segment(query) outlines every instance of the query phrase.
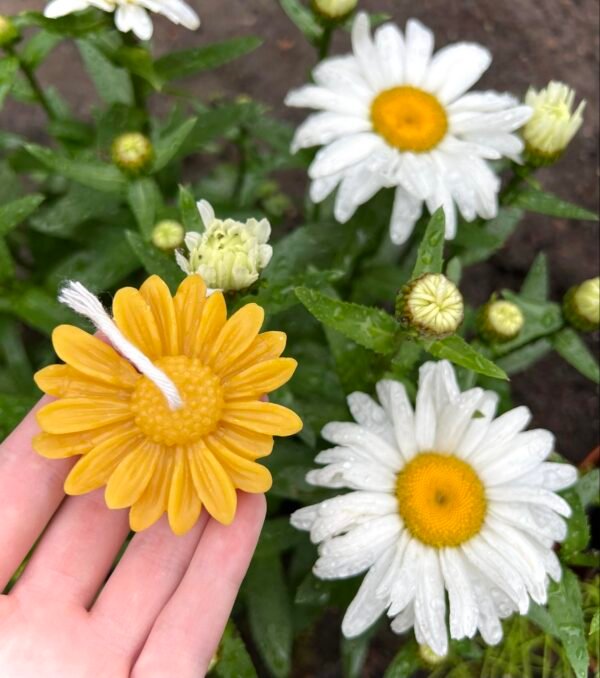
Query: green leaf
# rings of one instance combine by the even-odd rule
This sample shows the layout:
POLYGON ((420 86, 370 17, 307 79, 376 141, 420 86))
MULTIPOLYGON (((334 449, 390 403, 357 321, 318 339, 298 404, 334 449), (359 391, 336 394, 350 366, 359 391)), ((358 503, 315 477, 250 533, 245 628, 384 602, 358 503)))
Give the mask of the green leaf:
POLYGON ((155 71, 161 79, 168 81, 188 77, 202 71, 213 69, 236 59, 256 49, 262 42, 256 37, 239 37, 193 49, 175 52, 166 55, 155 62, 155 71))
POLYGON ((124 193, 127 187, 127 181, 121 172, 114 166, 96 161, 71 159, 46 148, 27 143, 25 149, 34 157, 49 169, 78 183, 100 191, 112 193, 124 193))
POLYGON ((589 471, 580 477, 574 487, 585 509, 593 505, 600 505, 600 469, 595 468, 589 471))
POLYGON ((175 262, 173 258, 162 252, 151 244, 145 241, 139 234, 132 231, 126 231, 126 237, 134 252, 148 273, 157 275, 165 281, 171 290, 171 292, 175 292, 184 275, 175 262))
POLYGON ((10 318, 0 316, 0 355, 3 355, 8 371, 19 391, 27 395, 34 390, 31 365, 25 349, 24 339, 21 335, 20 328, 16 321, 10 318))
POLYGON ((48 55, 57 45, 62 40, 62 36, 45 30, 41 30, 30 39, 20 53, 21 60, 26 63, 29 68, 36 69, 44 60, 48 55))
POLYGON ((520 295, 532 301, 544 302, 548 299, 549 289, 549 282, 547 258, 543 252, 540 252, 535 259, 524 281, 520 291, 520 295))
POLYGON ((204 227, 197 205, 196 199, 190 189, 181 185, 179 187, 179 208, 183 225, 186 231, 203 232, 204 227))
POLYGON ((9 248, 4 239, 5 238, 0 237, 0 282, 5 280, 14 278, 16 273, 16 268, 9 248))
POLYGON ((234 103, 219 106, 213 109, 206 110, 199 113, 196 119, 196 123, 182 146, 181 153, 187 155, 196 151, 212 141, 222 136, 240 124, 247 116, 248 103, 234 103))
POLYGON ((582 608, 581 593, 578 580, 575 574, 569 568, 563 568, 562 580, 558 583, 553 582, 549 588, 548 601, 548 611, 556 629, 556 634, 562 643, 574 672, 577 678, 587 678, 589 660, 582 608))
POLYGON ((147 82, 156 90, 160 90, 163 84, 162 80, 155 71, 152 57, 148 50, 140 46, 121 46, 113 50, 106 50, 105 45, 99 45, 108 58, 116 64, 123 67, 128 71, 138 76, 147 82))
POLYGON ((291 669, 291 656, 293 636, 293 625, 291 604, 280 559, 276 556, 253 559, 244 583, 243 592, 247 607, 248 620, 252 637, 261 656, 271 673, 278 678, 287 678, 291 669))
POLYGON ((455 256, 450 259, 447 264, 445 274, 448 279, 456 285, 458 286, 462 277, 462 265, 461 261, 459 257, 455 256))
POLYGON ((531 366, 552 351, 552 342, 548 339, 544 337, 523 346, 499 358, 494 362, 509 375, 515 374, 523 371, 531 366))
POLYGON ((321 39, 323 35, 323 28, 316 19, 315 14, 298 0, 279 0, 280 5, 289 18, 297 27, 311 44, 317 44, 321 39))
POLYGON ((600 610, 596 610, 590 623, 589 636, 600 631, 600 610))
POLYGON ((160 204, 160 190, 154 179, 147 177, 142 177, 130 183, 127 190, 127 197, 128 203, 135 217, 141 232, 147 239, 151 236, 156 219, 157 208, 160 204))
POLYGON ((575 488, 569 488, 561 493, 564 499, 568 502, 572 509, 572 513, 567 522, 568 529, 567 536, 561 545, 560 556, 564 561, 569 562, 572 557, 578 554, 586 549, 590 540, 590 531, 586 512, 582 502, 575 488))
POLYGON ((419 653, 419 647, 415 640, 411 638, 408 642, 403 643, 402 647, 388 667, 383 678, 409 678, 424 666, 419 653))
POLYGON ((452 251, 459 256, 464 267, 486 260, 502 247, 516 228, 521 219, 523 214, 522 210, 512 207, 501 207, 497 217, 486 222, 478 220, 460 224, 456 237, 452 244, 452 251))
POLYGON ((94 83, 99 96, 109 105, 119 103, 133 105, 134 99, 133 86, 128 72, 122 68, 116 67, 97 47, 87 40, 78 40, 77 45, 84 62, 86 68, 94 83))
MULTIPOLYGON (((5 298, 6 310, 17 316, 30 327, 49 335, 57 325, 67 323, 81 325, 82 323, 74 313, 58 302, 56 298, 40 288, 32 287, 27 287, 5 298)), ((2 297, 0 297, 0 310, 2 310, 2 297)))
POLYGON ((441 340, 436 341, 429 345, 424 344, 425 349, 431 354, 439 359, 448 359, 453 363, 461 366, 480 374, 494 378, 507 380, 508 377, 505 372, 491 361, 485 357, 458 335, 453 335, 441 340))
POLYGON ((230 620, 227 625, 221 640, 217 654, 218 661, 212 673, 220 678, 257 678, 257 674, 251 658, 242 639, 239 634, 233 622, 230 620))
POLYGON ((0 441, 7 437, 21 421, 35 403, 37 396, 28 396, 8 394, 0 394, 0 441))
POLYGON ((318 578, 310 571, 307 574, 298 587, 294 600, 297 605, 306 605, 323 607, 329 602, 331 595, 330 585, 325 581, 318 578))
POLYGON ((391 353, 394 349, 398 325, 394 319, 383 310, 337 300, 305 287, 300 287, 295 290, 297 296, 305 307, 321 322, 363 346, 379 353, 386 354, 391 353))
POLYGON ((284 516, 276 518, 270 518, 265 521, 256 550, 256 557, 271 557, 279 554, 284 551, 288 550, 304 540, 305 536, 299 531, 291 526, 288 516, 284 516))
POLYGON ((552 337, 552 343, 554 348, 561 357, 583 375, 595 383, 600 383, 600 368, 595 357, 578 334, 572 328, 564 328, 552 337))
POLYGON ((19 68, 19 61, 14 57, 9 56, 0 59, 0 110, 2 109, 5 98, 10 91, 17 75, 19 68))
POLYGON ((379 624, 373 624, 370 628, 357 637, 349 638, 343 637, 341 641, 341 653, 343 672, 344 678, 360 678, 364 675, 363 671, 365 662, 367 658, 370 643, 373 636, 377 630, 379 624))
POLYGON ((44 200, 44 196, 40 194, 31 194, 0 206, 0 236, 6 235, 11 230, 26 219, 35 212, 38 207, 44 200))
POLYGON ((443 264, 443 253, 445 238, 445 218, 443 208, 438 208, 431 217, 418 250, 417 259, 411 275, 411 279, 417 278, 426 273, 441 273, 443 264))
POLYGON ((514 205, 526 210, 550 216, 562 218, 593 221, 598 221, 598 215, 588 210, 561 199, 549 193, 544 192, 532 186, 528 186, 517 194, 512 201, 514 205))
POLYGON ((101 29, 108 27, 111 20, 106 14, 92 10, 70 14, 66 16, 54 19, 46 18, 43 14, 36 12, 23 12, 14 17, 15 26, 24 27, 35 25, 42 27, 51 32, 57 33, 62 36, 79 37, 90 33, 94 33, 101 29))
POLYGON ((159 171, 168 165, 168 164, 178 153, 196 123, 197 118, 190 118, 164 136, 157 140, 154 145, 155 153, 155 157, 152 169, 153 173, 159 171))

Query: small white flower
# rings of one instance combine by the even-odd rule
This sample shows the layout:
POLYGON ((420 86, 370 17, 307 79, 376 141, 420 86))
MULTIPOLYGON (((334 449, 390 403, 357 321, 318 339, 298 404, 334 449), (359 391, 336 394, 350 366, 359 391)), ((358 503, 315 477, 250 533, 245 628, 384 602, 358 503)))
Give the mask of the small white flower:
POLYGON ((527 407, 518 407, 494 419, 498 394, 476 388, 460 393, 451 364, 445 361, 423 364, 414 411, 401 383, 385 379, 376 385, 380 405, 364 393, 353 393, 347 400, 356 423, 329 423, 321 435, 337 446, 319 453, 316 459, 324 468, 308 472, 308 483, 331 488, 350 488, 350 492, 296 511, 291 518, 293 526, 310 532, 312 541, 319 544, 319 557, 313 571, 321 579, 338 579, 368 572, 343 619, 342 632, 352 638, 371 626, 385 610, 392 619, 391 628, 399 634, 413 627, 418 642, 443 657, 448 651, 447 616, 451 638, 472 637, 478 630, 486 643, 497 644, 502 636, 501 620, 516 611, 525 615, 531 599, 540 604, 546 603, 549 578, 560 580, 561 569, 552 544, 565 538, 570 507, 556 492, 574 483, 577 472, 572 465, 544 461, 553 450, 554 437, 545 430, 524 431, 531 417, 527 407))
POLYGON ((201 200, 197 204, 205 229, 204 233, 188 232, 185 237, 185 243, 189 253, 187 258, 179 251, 175 252, 178 265, 189 275, 199 273, 210 288, 228 291, 245 289, 257 280, 261 271, 268 265, 272 256, 272 248, 268 243, 271 231, 270 223, 265 219, 250 219, 243 223, 231 219, 221 220, 216 218, 212 206, 205 200, 201 200))
POLYGON ((581 101, 575 111, 572 111, 576 92, 564 84, 556 81, 552 81, 538 93, 533 87, 528 90, 525 101, 533 110, 533 115, 523 129, 523 135, 529 152, 533 155, 549 161, 556 159, 565 149, 582 125, 586 101, 581 101))
POLYGON ((45 9, 44 15, 49 18, 55 18, 92 7, 108 12, 115 12, 115 23, 119 31, 126 33, 131 31, 141 40, 149 40, 153 33, 153 23, 148 11, 163 15, 175 24, 180 24, 191 30, 197 29, 201 23, 195 11, 183 0, 50 0, 45 9))
POLYGON ((353 54, 324 60, 313 71, 314 83, 290 92, 286 100, 287 105, 318 109, 323 112, 312 115, 297 129, 292 150, 323 144, 309 170, 312 200, 320 203, 339 185, 335 206, 335 217, 345 223, 360 205, 366 202, 383 187, 396 187, 395 200, 390 227, 392 242, 403 243, 409 237, 425 203, 432 214, 441 205, 446 215, 446 238, 453 238, 456 230, 456 206, 466 220, 472 220, 478 215, 486 219, 496 216, 499 179, 485 161, 505 156, 518 161, 524 143, 514 132, 530 118, 531 108, 521 105, 511 96, 490 91, 466 93, 491 64, 491 54, 484 47, 469 42, 450 45, 433 54, 433 33, 416 20, 409 20, 404 36, 395 24, 388 23, 378 28, 372 40, 368 16, 361 12, 355 19, 352 31, 353 54))

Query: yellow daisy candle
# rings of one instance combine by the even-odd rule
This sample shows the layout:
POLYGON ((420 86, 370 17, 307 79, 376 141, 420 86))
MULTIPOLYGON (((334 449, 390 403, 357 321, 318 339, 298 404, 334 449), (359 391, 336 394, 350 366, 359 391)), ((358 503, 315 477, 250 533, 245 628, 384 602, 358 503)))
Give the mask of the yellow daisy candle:
POLYGON ((104 486, 107 506, 117 509, 130 507, 130 527, 137 532, 151 526, 166 511, 173 532, 183 534, 195 524, 203 507, 217 521, 229 525, 236 512, 236 488, 253 494, 268 491, 272 481, 269 471, 255 461, 271 453, 274 435, 285 436, 296 434, 303 425, 296 413, 277 404, 261 401, 262 396, 289 381, 296 367, 296 360, 280 357, 287 341, 284 332, 259 332, 265 316, 262 307, 248 303, 228 319, 223 293, 217 292, 207 298, 205 285, 200 275, 187 276, 173 297, 162 279, 153 275, 138 289, 127 287, 115 293, 112 320, 93 296, 75 283, 69 293, 86 292, 72 307, 91 318, 112 344, 71 325, 57 326, 51 338, 57 354, 66 364, 48 366, 35 375, 39 388, 58 399, 39 410, 37 417, 42 431, 34 440, 34 449, 48 459, 81 455, 65 482, 66 494, 79 495, 104 486))

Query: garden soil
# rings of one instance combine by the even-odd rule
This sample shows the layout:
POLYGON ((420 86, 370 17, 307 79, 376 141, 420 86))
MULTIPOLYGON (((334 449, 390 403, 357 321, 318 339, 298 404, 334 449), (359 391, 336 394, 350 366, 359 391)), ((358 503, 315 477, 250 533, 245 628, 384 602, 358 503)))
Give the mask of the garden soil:
MULTIPOLYGON (((552 0, 500 2, 496 0, 419 0, 361 0, 365 8, 390 14, 400 25, 414 15, 434 30, 438 47, 460 40, 481 42, 490 48, 495 60, 478 87, 508 90, 522 97, 530 84, 541 87, 551 79, 564 80, 588 101, 584 126, 559 164, 538 173, 545 187, 562 197, 598 212, 598 92, 599 8, 596 0, 552 0)), ((155 48, 158 53, 245 34, 262 36, 264 43, 260 49, 234 64, 188 81, 189 88, 204 100, 220 96, 247 94, 270 105, 276 114, 298 123, 306 113, 287 109, 281 104, 287 90, 303 83, 316 58, 313 51, 283 13, 276 0, 189 0, 197 9, 204 23, 197 35, 157 18, 155 48)), ((469 270, 461 287, 470 303, 482 304, 493 291, 505 288, 517 289, 537 252, 546 251, 550 262, 553 299, 559 300, 572 284, 598 274, 599 258, 598 224, 529 215, 503 250, 490 261, 469 270)), ((558 451, 578 463, 598 444, 598 411, 597 388, 554 355, 513 379, 514 401, 532 408, 533 426, 549 428, 556 434, 558 451)), ((73 46, 65 43, 55 50, 40 72, 43 84, 54 84, 81 115, 90 116, 96 100, 73 46)), ((341 675, 337 646, 337 619, 330 619, 311 638, 306 638, 295 666, 295 678, 333 678, 341 675)), ((13 130, 35 140, 43 140, 44 119, 36 110, 8 105, 0 115, 0 128, 13 130)), ((393 654, 398 641, 384 635, 372 647, 363 675, 367 677, 380 677, 393 654)), ((0 13, 10 14, 23 9, 42 9, 44 0, 0 0, 0 13)), ((300 174, 285 178, 292 191, 301 194, 307 178, 300 174)), ((348 49, 348 34, 336 35, 334 52, 348 49)), ((589 337, 589 346, 597 353, 599 335, 589 337)))

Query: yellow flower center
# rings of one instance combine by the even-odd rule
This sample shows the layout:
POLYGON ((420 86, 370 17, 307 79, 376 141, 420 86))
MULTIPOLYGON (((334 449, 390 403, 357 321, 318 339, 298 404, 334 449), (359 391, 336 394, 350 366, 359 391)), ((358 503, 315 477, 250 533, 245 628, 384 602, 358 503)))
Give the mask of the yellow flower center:
POLYGON ((432 452, 426 452, 420 454, 410 461, 398 474, 396 488, 399 512, 411 535, 423 543, 437 548, 448 547, 456 547, 470 539, 479 532, 484 520, 487 506, 483 486, 479 478, 470 465, 454 456, 450 456, 432 452))
POLYGON ((420 89, 409 86, 402 86, 383 91, 375 98, 371 106, 371 118, 374 129, 391 145, 403 151, 426 152, 437 146, 447 133, 448 122, 445 110, 436 97, 420 89))
POLYGON ((220 379, 198 359, 183 356, 161 358, 155 362, 173 381, 177 387, 184 403, 183 407, 175 411, 170 409, 164 397, 155 384, 145 377, 139 379, 132 395, 131 408, 135 415, 135 423, 146 436, 155 442, 167 445, 181 445, 197 441, 215 429, 219 421, 224 401, 220 379))

